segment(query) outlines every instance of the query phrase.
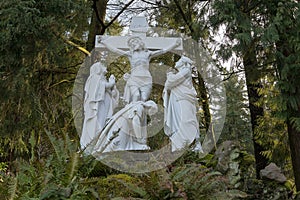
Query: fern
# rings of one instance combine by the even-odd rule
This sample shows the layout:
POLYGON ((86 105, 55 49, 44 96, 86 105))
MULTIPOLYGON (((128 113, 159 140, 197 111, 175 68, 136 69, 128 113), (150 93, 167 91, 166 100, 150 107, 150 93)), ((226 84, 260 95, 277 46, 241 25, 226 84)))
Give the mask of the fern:
POLYGON ((13 200, 18 197, 17 193, 18 181, 18 175, 12 179, 11 183, 8 184, 9 200, 13 200))
POLYGON ((296 130, 300 132, 300 118, 293 117, 295 118, 291 118, 291 121, 296 130))
POLYGON ((56 157, 57 155, 58 160, 62 160, 62 156, 61 156, 64 151, 62 151, 61 145, 57 142, 55 137, 51 135, 50 131, 49 131, 45 129, 45 132, 49 139, 53 148, 55 151, 56 157))
POLYGON ((34 148, 36 147, 35 132, 36 131, 32 130, 31 133, 30 137, 29 142, 31 146, 31 156, 30 160, 32 163, 35 159, 35 155, 34 148))
POLYGON ((77 171, 79 162, 79 154, 75 152, 74 152, 71 158, 70 162, 69 166, 70 164, 70 169, 71 170, 67 171, 67 173, 69 176, 69 182, 71 182, 77 171))

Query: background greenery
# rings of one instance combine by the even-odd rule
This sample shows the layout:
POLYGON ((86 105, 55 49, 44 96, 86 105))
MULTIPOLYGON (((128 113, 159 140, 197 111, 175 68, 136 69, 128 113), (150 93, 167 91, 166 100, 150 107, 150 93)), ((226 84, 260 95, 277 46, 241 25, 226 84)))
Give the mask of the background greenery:
MULTIPOLYGON (((291 0, 224 0, 220 1, 190 0, 151 1, 147 0, 53 0, 49 1, 37 0, 0 0, 0 103, 0 199, 295 199, 300 190, 300 40, 299 1, 291 0), (131 17, 141 13, 145 15, 152 26, 174 29, 194 39, 213 56, 225 83, 227 94, 227 116, 221 139, 217 146, 230 145, 230 150, 226 152, 214 149, 210 154, 203 158, 192 152, 188 152, 173 164, 162 170, 140 175, 126 174, 113 170, 90 157, 83 156, 79 150, 79 136, 74 126, 71 105, 73 86, 77 72, 87 55, 93 59, 92 51, 96 34, 117 35, 122 31, 122 27, 128 26, 131 17), (260 177, 259 171, 272 162, 277 163, 288 180, 282 184, 260 177), (230 62, 230 68, 225 68, 223 62, 230 62)), ((207 93, 207 83, 200 79, 195 82, 201 108, 201 127, 203 135, 209 127, 210 120, 209 97, 207 93)), ((110 72, 119 77, 129 67, 114 62, 109 67, 110 72)), ((172 65, 178 58, 172 54, 152 61, 172 65)), ((156 85, 153 91, 160 94, 161 88, 156 85)), ((160 134, 160 143, 167 139, 160 134)))

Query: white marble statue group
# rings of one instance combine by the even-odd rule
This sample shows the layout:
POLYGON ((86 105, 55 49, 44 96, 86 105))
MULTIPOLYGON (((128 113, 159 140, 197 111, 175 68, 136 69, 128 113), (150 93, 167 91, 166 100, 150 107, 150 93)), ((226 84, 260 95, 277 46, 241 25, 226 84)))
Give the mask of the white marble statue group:
MULTIPOLYGON (((157 112, 158 108, 156 103, 149 98, 152 88, 152 77, 149 71, 150 58, 166 53, 181 44, 181 39, 176 40, 173 44, 162 49, 153 51, 146 48, 142 38, 138 36, 132 36, 126 41, 130 51, 125 51, 115 47, 105 40, 101 41, 104 46, 111 51, 128 57, 131 67, 130 73, 126 73, 123 78, 126 82, 123 95, 126 106, 114 114, 114 108, 118 105, 119 93, 116 87, 114 75, 111 75, 108 81, 105 77, 107 71, 105 66, 99 62, 94 63, 90 69, 90 74, 85 84, 84 113, 84 117, 82 133, 80 140, 81 147, 86 154, 98 155, 107 152, 134 150, 151 150, 147 143, 147 115, 151 116, 157 112)), ((194 150, 203 151, 199 139, 199 124, 196 117, 196 105, 197 103, 196 92, 192 82, 192 75, 193 61, 187 57, 183 56, 176 62, 175 69, 167 73, 167 77, 163 94, 164 106, 164 130, 166 135, 170 138, 171 144, 171 151, 181 150, 194 142, 196 143, 194 150)))

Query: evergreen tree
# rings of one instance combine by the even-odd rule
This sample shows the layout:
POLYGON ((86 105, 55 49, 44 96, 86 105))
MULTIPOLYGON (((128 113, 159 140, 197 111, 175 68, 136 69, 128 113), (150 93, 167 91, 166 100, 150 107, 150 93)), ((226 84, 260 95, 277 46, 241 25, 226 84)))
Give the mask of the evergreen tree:
POLYGON ((249 109, 250 110, 254 150, 254 153, 256 161, 256 175, 258 179, 260 176, 260 170, 266 167, 268 163, 267 158, 260 153, 264 151, 264 147, 257 141, 259 138, 255 136, 258 125, 258 120, 263 114, 263 107, 258 105, 257 103, 261 97, 259 94, 259 90, 262 86, 260 79, 263 73, 261 68, 258 68, 257 51, 256 47, 257 45, 258 36, 251 33, 257 28, 252 20, 256 15, 255 11, 256 5, 254 2, 246 1, 242 2, 242 1, 229 0, 227 1, 214 1, 212 6, 213 10, 212 14, 210 18, 211 25, 214 30, 219 31, 220 26, 225 26, 225 36, 228 42, 221 46, 219 53, 221 58, 228 58, 228 54, 231 55, 235 52, 242 62, 245 73, 246 84, 248 93, 249 109))
POLYGON ((300 25, 300 2, 292 1, 276 1, 269 5, 269 13, 271 13, 271 22, 277 32, 273 33, 277 36, 276 45, 276 65, 279 75, 278 86, 281 92, 280 101, 282 105, 281 109, 281 113, 284 118, 287 125, 291 155, 294 174, 297 191, 300 191, 300 63, 299 65, 300 41, 299 31, 300 25))
MULTIPOLYGON (((69 45, 74 43, 84 44, 84 32, 86 32, 88 12, 88 7, 85 1, 81 0, 67 1, 32 1, 15 0, 11 1, 1 1, 0 25, 1 33, 0 39, 1 43, 0 67, 1 73, 0 80, 1 98, 1 111, 0 120, 1 148, 5 149, 6 154, 0 159, 12 161, 18 156, 26 158, 30 157, 30 149, 29 140, 31 135, 34 134, 36 139, 39 143, 41 149, 44 147, 41 143, 45 133, 44 128, 52 131, 59 135, 62 132, 77 136, 72 125, 72 116, 70 110, 73 79, 75 79, 76 71, 80 65, 85 55, 78 50, 78 45, 69 45)), ((42 150, 38 153, 42 154, 42 150)))
POLYGON ((227 101, 226 118, 223 130, 222 129, 221 141, 228 140, 234 140, 240 143, 240 145, 252 153, 253 147, 249 141, 253 141, 252 140, 251 126, 249 109, 247 103, 248 99, 247 98, 246 85, 243 79, 239 78, 237 74, 234 74, 225 82, 227 101))

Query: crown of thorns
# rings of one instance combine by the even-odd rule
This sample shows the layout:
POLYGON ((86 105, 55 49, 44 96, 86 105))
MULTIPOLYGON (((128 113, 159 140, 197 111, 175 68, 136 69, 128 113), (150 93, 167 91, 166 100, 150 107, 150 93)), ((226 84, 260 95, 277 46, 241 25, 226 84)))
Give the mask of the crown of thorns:
POLYGON ((141 38, 138 36, 133 36, 129 38, 127 42, 128 46, 130 46, 132 42, 136 41, 141 42, 143 42, 141 38))

